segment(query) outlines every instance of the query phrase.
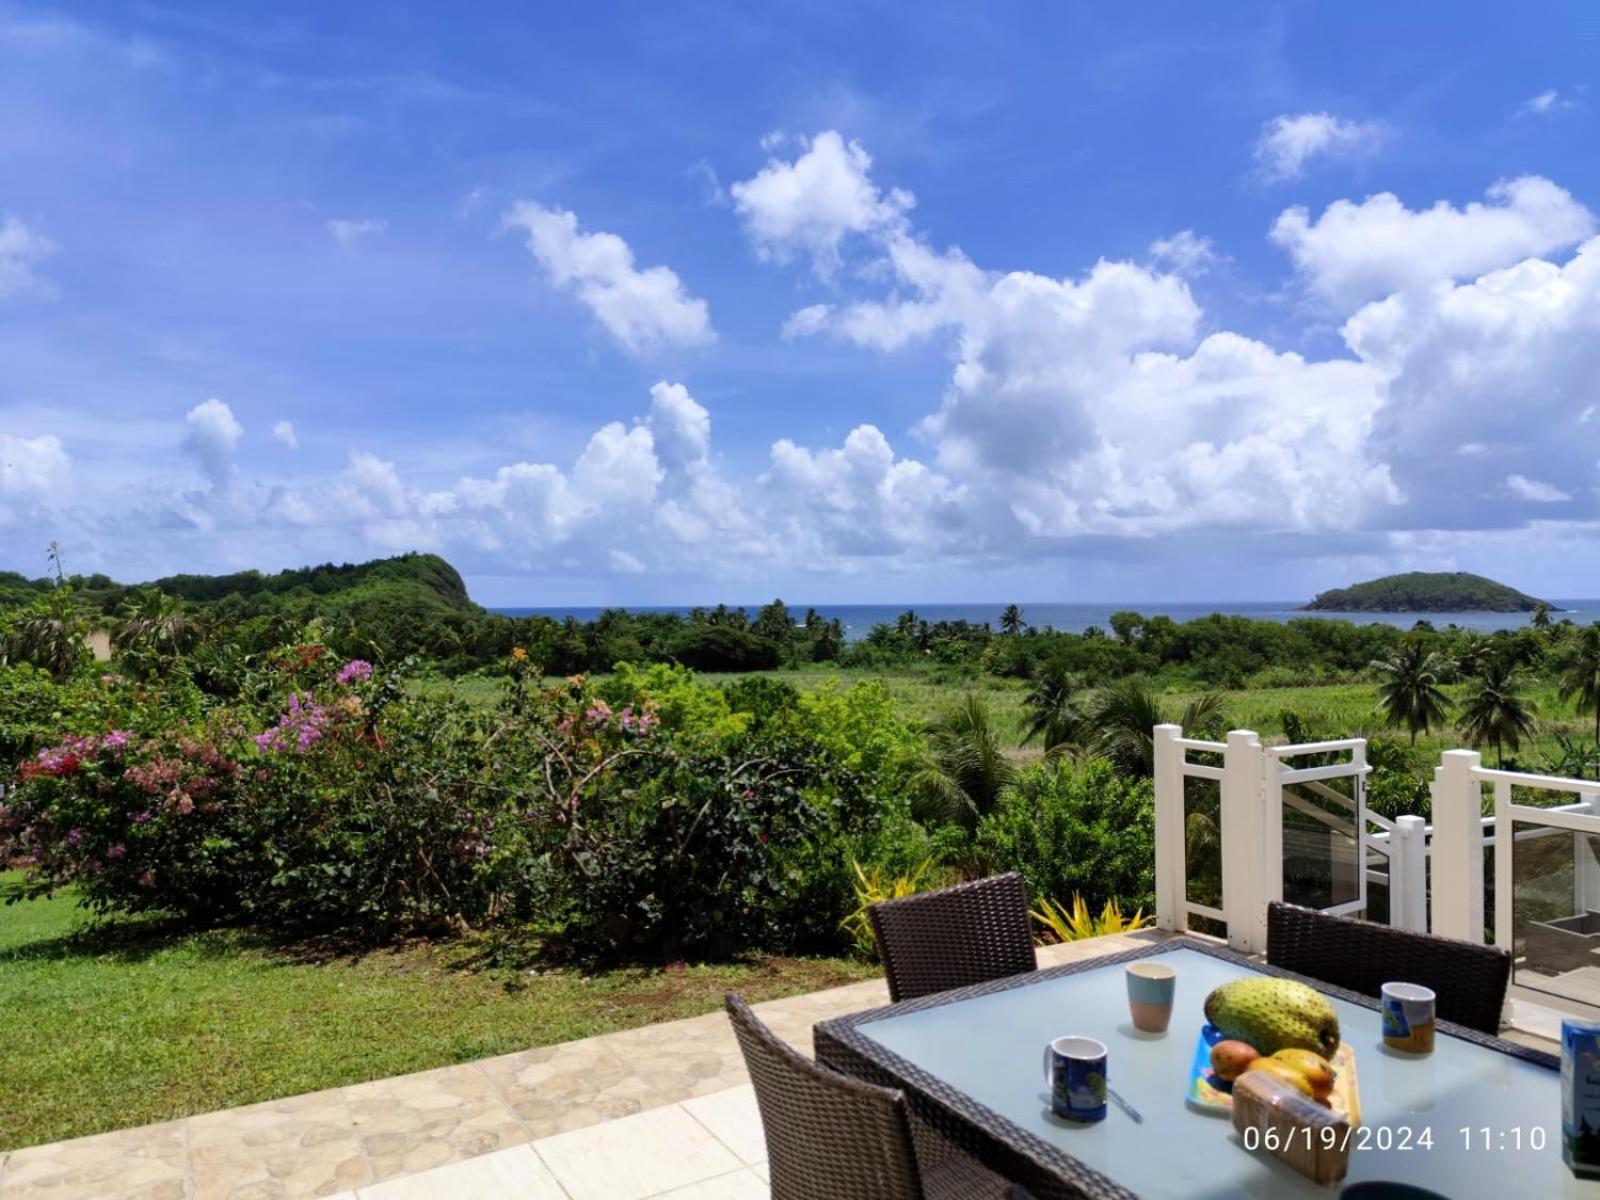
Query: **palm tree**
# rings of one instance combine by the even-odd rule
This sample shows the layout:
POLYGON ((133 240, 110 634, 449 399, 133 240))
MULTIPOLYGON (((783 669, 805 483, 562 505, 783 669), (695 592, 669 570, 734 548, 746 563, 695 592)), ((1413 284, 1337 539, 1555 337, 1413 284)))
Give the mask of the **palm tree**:
MULTIPOLYGON (((1154 770, 1153 726, 1169 722, 1156 697, 1142 681, 1128 678, 1101 691, 1092 704, 1088 719, 1098 751, 1125 772, 1150 776, 1154 770)), ((1189 736, 1220 732, 1224 714, 1222 696, 1212 693, 1193 699, 1185 708, 1177 722, 1189 736)))
POLYGON ((1563 701, 1576 700, 1577 712, 1594 711, 1596 743, 1600 745, 1600 621, 1583 629, 1563 656, 1559 666, 1558 683, 1560 696, 1563 701))
POLYGON ((1002 634, 1010 636, 1014 636, 1021 633, 1025 625, 1020 607, 1015 604, 1009 604, 1004 609, 999 619, 999 627, 1002 634))
POLYGON ((1389 659, 1372 662, 1371 667, 1383 677, 1378 688, 1379 708, 1391 725, 1405 725, 1414 746, 1418 732, 1425 732, 1444 721, 1450 702, 1438 685, 1445 665, 1437 654, 1428 650, 1420 641, 1412 640, 1402 644, 1389 659))
POLYGON ((41 614, 21 620, 15 624, 5 638, 0 659, 30 664, 49 673, 60 681, 70 676, 84 654, 81 622, 58 614, 41 614))
POLYGON ((1497 764, 1503 763, 1503 749, 1507 744, 1516 753, 1523 738, 1533 738, 1535 731, 1535 705, 1519 694, 1522 681, 1519 671, 1508 662, 1494 661, 1478 680, 1478 687, 1462 707, 1459 729, 1476 749, 1487 742, 1495 747, 1497 764))
POLYGON ((1073 744, 1080 744, 1087 738, 1089 731, 1085 716, 1078 702, 1079 680, 1061 664, 1048 664, 1036 676, 1024 698, 1026 714, 1023 720, 1023 734, 1021 744, 1026 745, 1038 738, 1047 754, 1073 744))
POLYGON ((1460 641, 1455 660, 1456 669, 1461 675, 1471 676, 1481 674, 1496 653, 1492 640, 1478 631, 1472 630, 1465 633, 1460 641))
POLYGON ((1535 606, 1530 621, 1531 627, 1538 630, 1547 630, 1552 627, 1551 608, 1547 603, 1540 601, 1535 606))
POLYGON ((119 649, 146 649, 164 655, 178 654, 193 646, 199 634, 198 623, 177 599, 162 592, 158 587, 141 588, 124 602, 119 613, 121 619, 113 634, 113 642, 119 649))
POLYGON ((913 815, 926 824, 954 824, 972 832, 981 818, 993 811, 1016 777, 1016 766, 1007 756, 986 708, 975 694, 969 693, 961 703, 929 727, 929 749, 925 761, 909 781, 913 815))

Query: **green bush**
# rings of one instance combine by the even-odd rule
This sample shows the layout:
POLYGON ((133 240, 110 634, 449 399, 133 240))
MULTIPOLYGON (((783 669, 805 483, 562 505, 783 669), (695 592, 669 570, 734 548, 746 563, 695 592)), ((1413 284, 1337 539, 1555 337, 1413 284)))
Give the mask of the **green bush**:
POLYGON ((1080 766, 1056 757, 1024 771, 995 812, 979 825, 975 847, 982 861, 996 871, 1017 870, 1025 876, 1032 896, 1063 898, 1081 892, 1096 908, 1115 896, 1129 907, 1154 907, 1154 807, 1151 780, 1118 775, 1110 763, 1096 759, 1080 766))

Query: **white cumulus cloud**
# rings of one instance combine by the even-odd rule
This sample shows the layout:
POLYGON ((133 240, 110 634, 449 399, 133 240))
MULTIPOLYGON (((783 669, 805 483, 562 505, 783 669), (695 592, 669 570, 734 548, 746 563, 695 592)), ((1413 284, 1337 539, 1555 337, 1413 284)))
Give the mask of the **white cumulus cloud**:
POLYGON ((1522 115, 1537 116, 1551 115, 1577 107, 1577 101, 1564 95, 1554 88, 1541 91, 1520 104, 1517 111, 1522 115))
POLYGON ((52 435, 28 438, 0 433, 0 497, 45 497, 65 484, 69 470, 69 459, 59 439, 52 435))
POLYGON ((54 244, 13 215, 0 222, 0 301, 27 295, 48 295, 52 289, 36 272, 37 265, 56 250, 54 244))
POLYGON ((1387 129, 1381 122, 1349 120, 1324 112, 1277 116, 1266 123, 1256 143, 1254 152, 1259 172, 1264 179, 1276 182, 1299 178, 1310 161, 1317 158, 1352 159, 1370 156, 1379 149, 1387 136, 1387 129))
POLYGON ((207 479, 213 491, 221 493, 230 490, 235 470, 235 452, 244 432, 228 404, 212 397, 190 409, 186 416, 187 431, 181 443, 182 450, 194 459, 207 479))
POLYGON ((1210 238, 1195 234, 1193 230, 1185 229, 1165 238, 1158 239, 1150 245, 1150 253, 1153 260, 1182 275, 1198 276, 1203 274, 1220 259, 1210 238))
POLYGON ((1566 190, 1540 176, 1528 176, 1498 182, 1489 188, 1486 202, 1470 202, 1460 209, 1443 200, 1426 209, 1411 210, 1393 193, 1379 193, 1359 202, 1338 199, 1314 220, 1306 208, 1295 206, 1282 213, 1272 228, 1271 239, 1287 251, 1310 292, 1340 312, 1350 312, 1360 303, 1396 292, 1469 277, 1578 243, 1596 232, 1595 216, 1566 190))
POLYGON ((275 422, 271 430, 271 435, 278 444, 291 449, 299 447, 297 432, 293 423, 286 419, 275 422))
POLYGON ((348 251, 354 248, 362 240, 385 232, 387 228, 386 221, 379 219, 331 219, 325 223, 327 230, 342 249, 348 251))
POLYGON ((872 160, 859 142, 845 140, 836 130, 818 133, 792 162, 773 157, 753 178, 730 185, 735 208, 759 254, 783 262, 796 253, 808 254, 819 274, 830 275, 839 266, 841 242, 848 236, 898 227, 915 201, 911 193, 898 188, 882 193, 867 176, 872 160))
POLYGON ((1548 483, 1513 473, 1506 478, 1505 484, 1512 493, 1523 500, 1539 503, 1559 503, 1571 501, 1572 495, 1548 483))
POLYGON ((582 233, 575 214, 522 200, 505 214, 505 225, 526 231, 528 248, 555 286, 571 290, 625 349, 636 354, 662 346, 697 346, 715 340, 706 301, 690 296, 678 276, 665 265, 639 269, 629 244, 613 232, 582 233))

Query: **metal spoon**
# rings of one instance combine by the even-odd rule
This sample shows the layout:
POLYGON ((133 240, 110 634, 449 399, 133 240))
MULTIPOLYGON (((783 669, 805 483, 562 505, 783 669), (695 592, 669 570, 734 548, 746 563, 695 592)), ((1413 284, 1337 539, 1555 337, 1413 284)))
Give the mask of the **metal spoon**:
POLYGON ((1107 1086, 1107 1094, 1135 1123, 1143 1123, 1143 1117, 1132 1105, 1113 1089, 1107 1086))

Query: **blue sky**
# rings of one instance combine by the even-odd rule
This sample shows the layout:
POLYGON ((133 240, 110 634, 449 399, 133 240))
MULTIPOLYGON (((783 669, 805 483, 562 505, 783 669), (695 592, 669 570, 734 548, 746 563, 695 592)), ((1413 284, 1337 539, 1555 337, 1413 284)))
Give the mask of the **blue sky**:
POLYGON ((857 5, 10 5, 0 5, 0 567, 42 573, 44 544, 60 540, 70 568, 129 578, 435 550, 459 565, 482 601, 504 604, 858 601, 1292 598, 1394 568, 1485 570, 1542 595, 1594 595, 1600 418, 1599 9, 1580 2, 1537 9, 1309 6, 857 5))

